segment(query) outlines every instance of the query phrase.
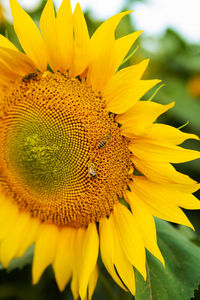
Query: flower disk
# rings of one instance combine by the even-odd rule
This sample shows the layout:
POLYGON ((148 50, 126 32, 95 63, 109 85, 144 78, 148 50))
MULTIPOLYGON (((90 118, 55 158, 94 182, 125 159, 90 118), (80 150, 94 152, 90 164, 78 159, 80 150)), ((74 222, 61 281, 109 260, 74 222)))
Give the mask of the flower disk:
POLYGON ((131 166, 130 153, 127 147, 127 143, 120 133, 119 128, 113 117, 104 108, 104 103, 100 97, 96 96, 92 89, 77 79, 72 79, 58 72, 54 74, 46 71, 42 76, 38 73, 35 78, 27 78, 17 82, 14 88, 5 97, 3 102, 0 133, 0 138, 3 142, 0 146, 0 187, 3 193, 17 202, 20 209, 30 212, 32 216, 39 217, 41 221, 58 225, 67 225, 75 227, 85 226, 94 221, 98 221, 103 217, 109 216, 115 204, 125 189, 128 181, 128 174, 131 166))

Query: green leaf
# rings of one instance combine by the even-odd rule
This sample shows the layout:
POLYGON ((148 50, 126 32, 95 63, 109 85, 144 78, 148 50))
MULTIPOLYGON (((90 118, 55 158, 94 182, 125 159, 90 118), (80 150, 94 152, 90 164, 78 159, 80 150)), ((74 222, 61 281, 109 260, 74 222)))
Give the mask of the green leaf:
POLYGON ((198 236, 198 234, 190 228, 188 227, 183 225, 179 225, 178 228, 179 233, 180 233, 186 237, 187 239, 191 241, 197 238, 198 236))
POLYGON ((140 274, 136 270, 136 293, 135 300, 188 300, 194 296, 194 291, 198 286, 200 282, 200 248, 193 244, 176 229, 166 222, 160 220, 156 220, 158 236, 158 243, 166 263, 165 269, 162 265, 154 256, 149 253, 147 255, 147 281, 145 282, 140 274))

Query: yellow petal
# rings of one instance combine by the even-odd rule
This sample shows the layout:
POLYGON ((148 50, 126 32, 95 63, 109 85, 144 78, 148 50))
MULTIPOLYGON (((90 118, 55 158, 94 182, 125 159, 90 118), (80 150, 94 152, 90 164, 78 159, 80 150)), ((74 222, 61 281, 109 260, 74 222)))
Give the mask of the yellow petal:
POLYGON ((146 269, 145 265, 146 263, 145 250, 142 235, 140 230, 135 220, 135 219, 129 210, 123 205, 119 203, 114 206, 114 221, 116 228, 118 237, 120 241, 121 246, 126 256, 130 263, 134 265, 138 271, 142 274, 145 280, 146 278, 146 269))
POLYGON ((97 283, 98 277, 98 270, 97 263, 90 277, 90 278, 88 286, 88 300, 91 300, 97 283))
POLYGON ((52 0, 48 0, 40 18, 40 26, 42 34, 45 44, 48 57, 48 61, 53 71, 55 71, 59 70, 59 60, 61 56, 59 47, 57 46, 59 45, 58 38, 58 34, 57 25, 55 17, 55 13, 54 9, 53 2, 52 0))
POLYGON ((0 47, 3 47, 8 48, 13 50, 18 51, 18 50, 7 38, 0 34, 0 47))
POLYGON ((77 3, 76 7, 73 14, 73 18, 74 36, 74 55, 72 67, 72 76, 76 76, 80 74, 85 70, 88 65, 89 61, 89 45, 90 39, 86 22, 82 11, 79 3, 77 3))
POLYGON ((0 240, 3 240, 13 229, 13 228, 15 225, 19 216, 19 212, 17 206, 15 205, 9 205, 9 206, 2 208, 2 212, 6 215, 7 215, 7 218, 2 218, 4 219, 0 220, 0 240))
POLYGON ((194 139, 199 140, 198 136, 197 136, 193 134, 185 133, 174 127, 164 124, 160 124, 156 123, 158 124, 154 124, 148 127, 148 132, 145 136, 145 139, 153 140, 167 144, 167 143, 171 144, 178 145, 184 142, 185 140, 190 139, 194 139))
POLYGON ((48 265, 52 263, 55 257, 57 246, 58 234, 58 230, 56 226, 54 225, 44 225, 38 237, 35 245, 33 263, 32 272, 33 280, 33 284, 36 284, 39 280, 41 275, 48 265))
POLYGON ((17 51, 11 50, 13 49, 1 48, 0 46, 0 58, 3 62, 5 65, 5 69, 6 67, 10 69, 10 71, 14 72, 18 75, 22 77, 28 74, 36 71, 36 67, 34 65, 33 61, 26 55, 17 51))
MULTIPOLYGON (((124 88, 131 87, 133 82, 136 80, 142 79, 141 78, 147 67, 149 62, 149 59, 147 59, 137 64, 123 69, 118 72, 110 79, 105 87, 102 92, 102 94, 104 98, 108 98, 112 97, 113 93, 116 93, 116 90, 121 87, 121 89, 124 85, 126 87, 124 88)), ((108 101, 110 100, 105 99, 108 101)))
POLYGON ((138 101, 134 106, 123 114, 117 115, 116 120, 119 123, 124 125, 121 127, 121 131, 123 135, 131 134, 131 137, 133 134, 137 135, 142 133, 142 134, 146 132, 146 128, 150 125, 162 114, 174 106, 174 102, 171 103, 167 105, 164 105, 153 102, 145 101, 138 101))
POLYGON ((120 243, 120 238, 117 231, 115 227, 115 222, 114 224, 113 216, 111 215, 109 220, 111 224, 113 232, 114 242, 114 257, 113 261, 119 275, 122 281, 132 294, 133 296, 135 293, 135 279, 133 267, 131 263, 129 261, 126 256, 126 252, 124 252, 120 243))
MULTIPOLYGON (((9 203, 10 202, 6 201, 6 197, 0 193, 0 208, 1 206, 1 205, 5 205, 9 203)), ((1 209, 0 211, 1 213, 1 209)))
MULTIPOLYGON (((181 207, 187 209, 195 210, 198 209, 199 211, 200 207, 200 201, 193 195, 188 193, 184 193, 177 191, 174 194, 176 198, 176 204, 181 207)), ((172 191, 171 195, 173 193, 172 191)), ((199 187, 198 188, 199 190, 199 187)))
POLYGON ((195 181, 193 180, 188 176, 177 171, 176 170, 170 163, 164 162, 159 162, 145 161, 135 156, 132 159, 132 160, 137 170, 138 170, 152 181, 154 181, 163 184, 176 183, 188 185, 195 184, 195 181))
POLYGON ((35 242, 36 238, 37 235, 40 229, 40 221, 36 218, 31 218, 31 221, 29 227, 28 233, 26 237, 23 242, 20 246, 16 254, 17 257, 19 257, 23 256, 26 250, 35 242))
POLYGON ((116 53, 115 66, 115 70, 117 70, 121 63, 124 58, 134 43, 141 34, 144 31, 138 31, 133 33, 132 33, 116 40, 115 45, 116 53))
POLYGON ((123 17, 131 13, 133 11, 125 11, 127 12, 122 12, 113 16, 107 20, 102 24, 98 28, 92 36, 91 40, 92 46, 93 46, 105 36, 105 32, 108 33, 110 33, 113 37, 116 29, 116 28, 123 17))
POLYGON ((58 33, 58 45, 53 45, 55 49, 55 46, 59 48, 60 55, 61 56, 57 58, 58 60, 59 70, 63 71, 61 72, 66 72, 71 66, 72 62, 73 48, 73 31, 72 12, 71 7, 70 0, 63 0, 58 10, 57 15, 56 21, 58 33))
POLYGON ((78 275, 76 272, 73 272, 73 276, 71 282, 71 289, 73 297, 74 300, 77 300, 79 297, 79 285, 78 278, 79 280, 78 275))
MULTIPOLYGON (((172 189, 170 185, 162 185, 152 182, 147 179, 143 177, 140 178, 136 177, 134 179, 135 187, 137 187, 137 190, 141 189, 141 193, 142 193, 142 189, 145 184, 145 187, 144 192, 149 191, 148 194, 152 193, 156 191, 156 198, 159 198, 168 203, 170 202, 174 205, 180 206, 187 209, 200 209, 200 201, 198 201, 196 197, 189 192, 173 188, 172 189)), ((199 189, 200 184, 193 184, 193 192, 199 189)))
POLYGON ((27 54, 33 61, 37 67, 40 71, 45 71, 47 66, 47 60, 45 48, 43 40, 39 31, 37 27, 31 18, 20 6, 17 1, 18 0, 10 0, 10 4, 12 12, 15 31, 22 47, 27 54))
POLYGON ((18 211, 16 206, 11 203, 12 202, 6 201, 7 199, 2 195, 0 195, 1 202, 0 207, 0 226, 6 221, 10 214, 14 213, 18 211))
POLYGON ((106 218, 102 218, 99 223, 100 241, 101 258, 107 270, 112 277, 119 286, 126 291, 128 291, 127 290, 123 284, 118 276, 114 267, 114 254, 115 248, 113 232, 113 227, 111 224, 110 220, 106 218))
POLYGON ((14 228, 3 241, 1 244, 0 249, 0 256, 3 266, 7 268, 11 260, 15 257, 18 250, 20 246, 23 242, 27 235, 29 230, 30 224, 30 220, 31 222, 29 215, 26 213, 21 213, 19 216, 14 228))
POLYGON ((200 187, 200 183, 186 184, 174 183, 176 184, 170 184, 170 188, 175 189, 181 191, 185 193, 193 193, 197 191, 197 189, 198 191, 200 187))
POLYGON ((117 89, 113 90, 113 94, 107 97, 106 98, 106 109, 111 112, 118 114, 124 113, 125 112, 135 105, 136 102, 149 90, 161 81, 159 80, 133 80, 131 86, 128 83, 127 85, 123 83, 119 84, 117 89))
POLYGON ((54 271, 55 273, 55 277, 60 291, 63 291, 72 274, 73 264, 73 243, 75 231, 75 229, 69 228, 65 228, 61 230, 60 237, 59 237, 57 250, 55 260, 53 264, 54 271))
POLYGON ((138 117, 141 122, 141 118, 143 118, 143 122, 145 122, 145 126, 148 126, 152 124, 160 115, 164 113, 175 105, 175 101, 170 103, 171 104, 165 105, 150 101, 140 101, 136 103, 134 107, 133 107, 125 113, 117 116, 117 121, 121 124, 123 124, 129 120, 131 121, 133 119, 135 123, 135 119, 136 121, 138 117))
POLYGON ((20 78, 20 75, 13 69, 9 68, 9 67, 6 63, 5 61, 0 58, 0 77, 1 81, 6 83, 7 85, 9 82, 13 83, 16 79, 20 78))
POLYGON ((152 214, 157 217, 168 221, 185 225, 193 229, 192 225, 180 208, 178 207, 176 202, 175 197, 172 197, 172 192, 169 188, 165 188, 163 193, 163 187, 151 182, 147 179, 142 176, 134 177, 134 182, 130 185, 132 193, 135 194, 145 202, 149 209, 152 214))
POLYGON ((90 223, 88 226, 85 237, 84 242, 82 246, 82 257, 80 279, 80 287, 79 292, 82 299, 86 298, 87 289, 90 277, 95 267, 97 261, 99 245, 99 240, 97 231, 96 226, 96 224, 90 223))
POLYGON ((112 76, 115 71, 116 66, 115 57, 115 30, 118 24, 122 18, 130 12, 124 12, 116 15, 112 17, 102 24, 96 31, 93 35, 90 41, 90 63, 88 68, 87 81, 92 85, 94 92, 100 92, 107 82, 110 77, 112 76))
POLYGON ((146 161, 163 162, 180 163, 200 158, 200 152, 194 150, 190 150, 182 148, 178 146, 173 146, 158 144, 151 142, 151 143, 147 140, 143 139, 142 141, 138 139, 128 145, 128 146, 130 150, 133 154, 141 159, 146 161))
POLYGON ((126 192, 126 196, 128 200, 128 202, 131 208, 132 212, 135 217, 137 223, 140 228, 141 231, 143 236, 144 242, 145 247, 157 258, 161 261, 161 262, 164 266, 164 260, 159 248, 158 247, 157 242, 156 229, 154 219, 152 215, 145 204, 136 194, 132 194, 131 192, 127 191, 126 192))
POLYGON ((86 229, 84 228, 80 228, 76 230, 75 229, 75 234, 73 246, 74 255, 73 256, 73 271, 71 283, 71 288, 74 300, 78 299, 79 298, 80 276, 81 272, 82 260, 83 256, 82 255, 82 246, 83 246, 86 234, 86 229))

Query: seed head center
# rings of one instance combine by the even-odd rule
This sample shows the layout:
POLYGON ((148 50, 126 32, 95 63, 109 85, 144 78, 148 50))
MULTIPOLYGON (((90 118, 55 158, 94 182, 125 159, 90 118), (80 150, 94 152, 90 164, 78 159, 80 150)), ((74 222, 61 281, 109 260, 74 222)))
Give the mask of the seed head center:
POLYGON ((109 216, 115 203, 121 195, 127 183, 129 170, 131 165, 129 152, 126 143, 120 134, 118 125, 105 109, 103 100, 94 93, 90 87, 76 79, 70 79, 67 75, 49 73, 42 76, 38 75, 37 80, 27 80, 18 82, 8 95, 4 96, 2 108, 0 135, 2 143, 0 147, 0 189, 23 210, 28 211, 32 216, 37 217, 44 222, 65 226, 85 226, 92 222, 99 221, 101 217, 109 216))

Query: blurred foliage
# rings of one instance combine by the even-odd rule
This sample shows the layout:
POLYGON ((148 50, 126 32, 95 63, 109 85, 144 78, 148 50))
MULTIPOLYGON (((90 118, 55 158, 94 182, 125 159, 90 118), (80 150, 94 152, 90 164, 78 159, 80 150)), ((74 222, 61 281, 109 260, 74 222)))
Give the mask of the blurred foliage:
MULTIPOLYGON (((158 38, 145 36, 145 32, 132 48, 129 54, 138 45, 140 46, 133 57, 130 58, 123 66, 136 63, 147 57, 151 59, 149 68, 144 78, 160 78, 165 85, 156 96, 154 100, 155 101, 165 104, 175 100, 176 106, 163 116, 160 117, 158 121, 173 125, 177 128, 189 121, 189 124, 182 129, 184 132, 192 132, 200 135, 200 46, 187 43, 175 30, 168 29, 162 37, 158 38)), ((46 270, 38 284, 34 286, 31 285, 31 268, 30 266, 32 254, 30 248, 24 258, 13 261, 8 272, 0 268, 0 299, 17 300, 46 300, 44 299, 68 300, 72 299, 69 284, 63 293, 59 293, 51 267, 46 270)), ((135 298, 123 291, 116 285, 108 274, 100 261, 100 275, 94 297, 95 300, 105 299, 112 300, 116 299, 121 300, 127 300, 135 298)), ((178 227, 179 233, 196 245, 195 248, 200 247, 200 217, 199 212, 194 211, 186 212, 196 229, 195 234, 185 227, 181 226, 178 227)), ((12 25, 7 21, 4 10, 0 1, 0 33, 6 36, 20 49, 21 49, 12 25)), ((200 179, 200 161, 194 161, 186 164, 179 164, 175 166, 179 171, 189 175, 196 180, 200 179)), ((119 37, 132 32, 136 29, 133 23, 132 17, 130 15, 123 19, 115 35, 119 37)), ((85 14, 89 29, 91 35, 101 23, 101 21, 95 21, 92 13, 88 10, 85 14)), ((39 6, 33 11, 28 12, 38 25, 41 12, 47 0, 41 0, 39 6)), ((199 142, 189 140, 182 146, 199 150, 199 142)), ((125 0, 123 10, 132 9, 136 0, 125 0)), ((194 292, 192 300, 200 300, 200 288, 194 292)), ((152 95, 155 89, 152 89, 143 99, 147 99, 152 95)), ((176 300, 181 300, 184 298, 173 298, 176 300)), ((154 261, 154 268, 157 262, 154 261)), ((184 248, 184 242, 181 247, 184 248)), ((196 196, 200 196, 197 192, 196 196)))

